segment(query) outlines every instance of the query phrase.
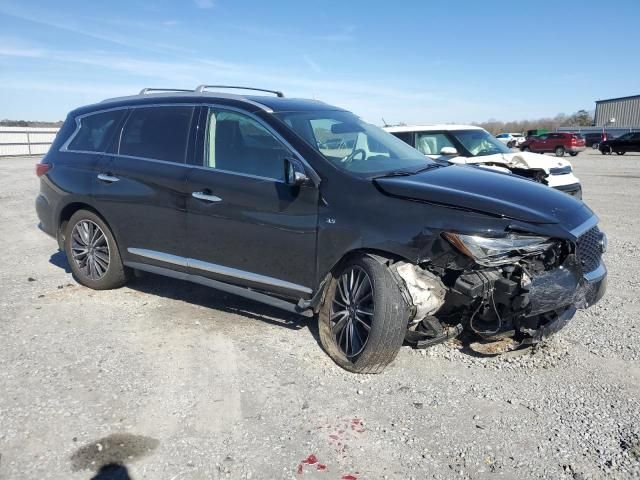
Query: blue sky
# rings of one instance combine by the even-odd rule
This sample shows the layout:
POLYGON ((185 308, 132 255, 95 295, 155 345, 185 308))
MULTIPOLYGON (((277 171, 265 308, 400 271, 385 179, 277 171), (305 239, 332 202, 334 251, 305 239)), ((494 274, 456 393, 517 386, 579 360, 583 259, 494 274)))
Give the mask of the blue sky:
POLYGON ((288 96, 312 97, 347 108, 371 122, 409 123, 460 122, 533 118, 594 108, 594 99, 639 94, 640 1, 499 2, 495 1, 343 1, 146 0, 76 1, 0 0, 0 118, 50 120, 62 119, 74 107, 110 97, 134 93, 144 86, 192 88, 201 83, 225 83, 281 89, 288 96))

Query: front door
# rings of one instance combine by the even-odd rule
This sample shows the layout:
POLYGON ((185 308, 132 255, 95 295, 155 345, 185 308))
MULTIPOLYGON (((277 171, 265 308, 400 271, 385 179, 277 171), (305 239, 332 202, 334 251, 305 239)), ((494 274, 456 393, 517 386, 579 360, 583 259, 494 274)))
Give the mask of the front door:
POLYGON ((318 188, 314 185, 295 187, 284 182, 284 160, 295 155, 275 133, 260 120, 246 113, 218 108, 210 108, 203 116, 200 144, 202 155, 201 164, 191 169, 187 183, 191 194, 187 201, 187 230, 189 250, 189 267, 192 273, 232 283, 284 294, 295 297, 308 297, 315 282, 316 237, 318 216, 318 188))
POLYGON ((548 146, 547 144, 548 140, 548 135, 541 135, 536 138, 535 137, 530 148, 534 151, 539 152, 544 152, 548 150, 548 146))

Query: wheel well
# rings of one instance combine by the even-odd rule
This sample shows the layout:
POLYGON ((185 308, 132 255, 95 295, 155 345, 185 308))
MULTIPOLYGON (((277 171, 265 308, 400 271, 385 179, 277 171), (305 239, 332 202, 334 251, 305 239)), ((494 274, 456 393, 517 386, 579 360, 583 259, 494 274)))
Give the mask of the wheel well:
POLYGON ((398 255, 386 251, 368 248, 358 249, 352 250, 344 254, 340 260, 334 264, 334 266, 330 269, 330 273, 335 276, 343 267, 347 263, 353 258, 362 255, 368 254, 390 260, 394 261, 404 260, 408 262, 411 261, 398 255))
POLYGON ((558 145, 554 147, 554 151, 558 149, 559 148, 563 148, 561 149, 566 150, 566 147, 563 145, 558 145))
POLYGON ((80 202, 74 202, 65 206, 61 211, 59 217, 57 233, 57 238, 59 245, 60 249, 64 250, 64 235, 66 228, 67 223, 70 219, 77 211, 82 209, 91 211, 98 215, 104 220, 104 219, 96 209, 87 204, 80 202))

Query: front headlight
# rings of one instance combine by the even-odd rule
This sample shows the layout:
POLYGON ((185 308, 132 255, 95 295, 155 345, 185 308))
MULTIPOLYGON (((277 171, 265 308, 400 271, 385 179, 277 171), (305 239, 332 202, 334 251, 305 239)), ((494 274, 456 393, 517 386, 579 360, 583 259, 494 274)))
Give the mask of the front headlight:
POLYGON ((512 262, 512 261, 525 255, 542 252, 551 246, 554 243, 547 237, 532 235, 509 233, 506 237, 494 238, 486 237, 475 235, 466 235, 446 232, 442 235, 462 253, 476 261, 479 265, 489 266, 498 265, 512 262))

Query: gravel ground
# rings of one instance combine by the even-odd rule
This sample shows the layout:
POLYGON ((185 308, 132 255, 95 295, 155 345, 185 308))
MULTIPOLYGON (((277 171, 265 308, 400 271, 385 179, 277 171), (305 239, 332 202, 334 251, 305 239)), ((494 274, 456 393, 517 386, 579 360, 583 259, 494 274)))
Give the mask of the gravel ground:
POLYGON ((404 346, 395 362, 380 376, 358 376, 339 370, 319 348, 315 322, 199 286, 150 275, 137 278, 129 287, 114 291, 95 292, 75 284, 54 241, 37 230, 33 202, 39 185, 33 173, 34 158, 0 160, 0 479, 97 478, 167 479, 244 478, 264 479, 555 478, 640 478, 640 346, 639 305, 640 155, 606 157, 588 151, 571 160, 583 183, 585 200, 598 213, 609 236, 609 290, 604 300, 591 310, 580 312, 565 330, 533 351, 492 358, 473 357, 451 343, 420 352, 404 346))

